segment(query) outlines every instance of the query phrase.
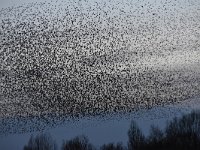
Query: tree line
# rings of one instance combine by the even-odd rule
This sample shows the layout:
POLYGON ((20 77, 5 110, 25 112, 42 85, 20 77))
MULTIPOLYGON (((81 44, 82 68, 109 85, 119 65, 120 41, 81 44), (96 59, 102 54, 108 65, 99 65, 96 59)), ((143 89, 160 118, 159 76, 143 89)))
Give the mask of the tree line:
MULTIPOLYGON (((200 148, 200 111, 194 111, 189 114, 184 115, 179 118, 175 117, 174 119, 167 123, 166 127, 162 130, 158 127, 152 125, 148 136, 144 136, 141 130, 135 121, 132 121, 130 127, 128 131, 128 142, 126 146, 121 143, 113 144, 115 143, 105 144, 98 149, 103 150, 199 150, 200 148)), ((24 146, 24 150, 58 150, 56 143, 53 139, 49 134, 41 134, 34 137, 33 136, 29 139, 28 144, 24 146)), ((78 136, 72 139, 63 142, 61 150, 98 150, 95 146, 91 144, 86 136, 82 135, 83 136, 78 136)))

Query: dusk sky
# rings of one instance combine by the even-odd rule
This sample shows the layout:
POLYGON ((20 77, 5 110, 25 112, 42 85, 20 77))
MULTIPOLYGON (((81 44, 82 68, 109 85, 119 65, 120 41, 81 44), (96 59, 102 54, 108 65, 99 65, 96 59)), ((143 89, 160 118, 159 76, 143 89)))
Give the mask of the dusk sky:
POLYGON ((31 133, 36 134, 43 130, 54 134, 57 139, 70 138, 78 134, 87 134, 94 144, 99 145, 107 142, 117 142, 121 134, 123 143, 127 141, 127 130, 132 119, 136 120, 146 135, 151 124, 156 124, 162 128, 167 120, 199 108, 200 77, 200 0, 103 0, 0 0, 0 136, 4 137, 3 142, 0 141, 0 149, 12 149, 16 146, 20 149, 27 140, 31 133), (13 145, 4 144, 9 140, 16 141, 13 145), (66 137, 65 132, 70 133, 66 137), (99 118, 95 115, 104 116, 99 118), (10 7, 14 9, 5 9, 10 7), (96 134, 100 136, 95 138, 96 134))

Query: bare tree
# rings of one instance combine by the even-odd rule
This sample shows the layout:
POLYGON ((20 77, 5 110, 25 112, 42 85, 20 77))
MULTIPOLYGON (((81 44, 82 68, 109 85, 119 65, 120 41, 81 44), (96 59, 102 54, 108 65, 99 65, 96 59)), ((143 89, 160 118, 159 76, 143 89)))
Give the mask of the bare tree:
POLYGON ((131 150, 137 150, 139 149, 144 145, 145 141, 145 137, 141 131, 136 123, 137 122, 132 121, 130 127, 128 131, 128 135, 129 139, 128 144, 128 149, 131 150))
POLYGON ((63 143, 62 150, 95 150, 95 149, 89 142, 88 138, 84 136, 79 136, 75 137, 76 138, 70 140, 63 143))
POLYGON ((24 150, 57 150, 57 146, 55 142, 49 134, 41 134, 39 135, 35 136, 37 137, 31 136, 31 138, 29 140, 28 145, 24 146, 24 150))

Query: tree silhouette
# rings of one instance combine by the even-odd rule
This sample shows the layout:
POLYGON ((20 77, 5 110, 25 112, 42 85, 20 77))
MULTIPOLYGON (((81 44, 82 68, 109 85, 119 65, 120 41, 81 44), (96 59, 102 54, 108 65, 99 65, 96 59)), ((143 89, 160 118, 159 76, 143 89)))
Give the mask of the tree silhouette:
MULTIPOLYGON (((200 150, 200 111, 195 111, 187 115, 184 115, 179 118, 175 118, 167 124, 166 129, 162 130, 155 126, 151 126, 149 136, 145 137, 140 129, 136 123, 136 122, 132 121, 128 132, 128 150, 200 150)), ((24 146, 24 150, 56 150, 56 145, 49 134, 42 134, 35 137, 31 136, 29 140, 28 145, 24 146)), ((62 150, 95 150, 95 147, 91 144, 89 142, 88 138, 82 135, 83 136, 78 136, 73 139, 63 142, 62 150)), ((127 148, 120 143, 115 144, 110 142, 109 144, 105 144, 100 147, 100 150, 126 150, 127 148)))
POLYGON ((141 131, 136 123, 137 122, 132 121, 130 127, 128 131, 128 135, 129 139, 128 144, 128 149, 131 150, 137 150, 141 148, 145 143, 145 137, 141 131))
POLYGON ((123 143, 117 143, 116 145, 112 143, 108 143, 110 144, 105 144, 99 149, 102 150, 126 150, 126 148, 121 144, 123 143))
POLYGON ((55 142, 49 134, 42 134, 38 135, 36 137, 32 136, 31 136, 29 140, 28 145, 24 146, 24 150, 57 150, 57 146, 55 142))
POLYGON ((145 147, 149 150, 150 148, 150 150, 153 149, 151 150, 162 149, 163 147, 164 137, 164 133, 159 128, 155 126, 151 126, 150 133, 147 139, 145 147))
POLYGON ((63 143, 62 150, 95 150, 95 149, 89 142, 88 138, 84 136, 79 136, 75 137, 76 138, 70 140, 63 143))
POLYGON ((167 125, 166 130, 166 146, 172 145, 177 149, 196 149, 200 149, 200 136, 199 138, 200 130, 200 113, 199 111, 195 111, 190 114, 182 116, 184 117, 179 118, 175 118, 167 125))

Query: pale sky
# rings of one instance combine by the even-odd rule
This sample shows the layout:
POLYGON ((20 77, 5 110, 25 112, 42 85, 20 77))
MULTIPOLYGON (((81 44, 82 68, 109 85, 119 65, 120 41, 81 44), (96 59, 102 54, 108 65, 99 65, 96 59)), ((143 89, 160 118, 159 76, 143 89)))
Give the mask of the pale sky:
POLYGON ((25 3, 36 2, 47 1, 49 0, 0 0, 0 9, 3 8, 9 7, 12 6, 17 6, 22 4, 25 3))

